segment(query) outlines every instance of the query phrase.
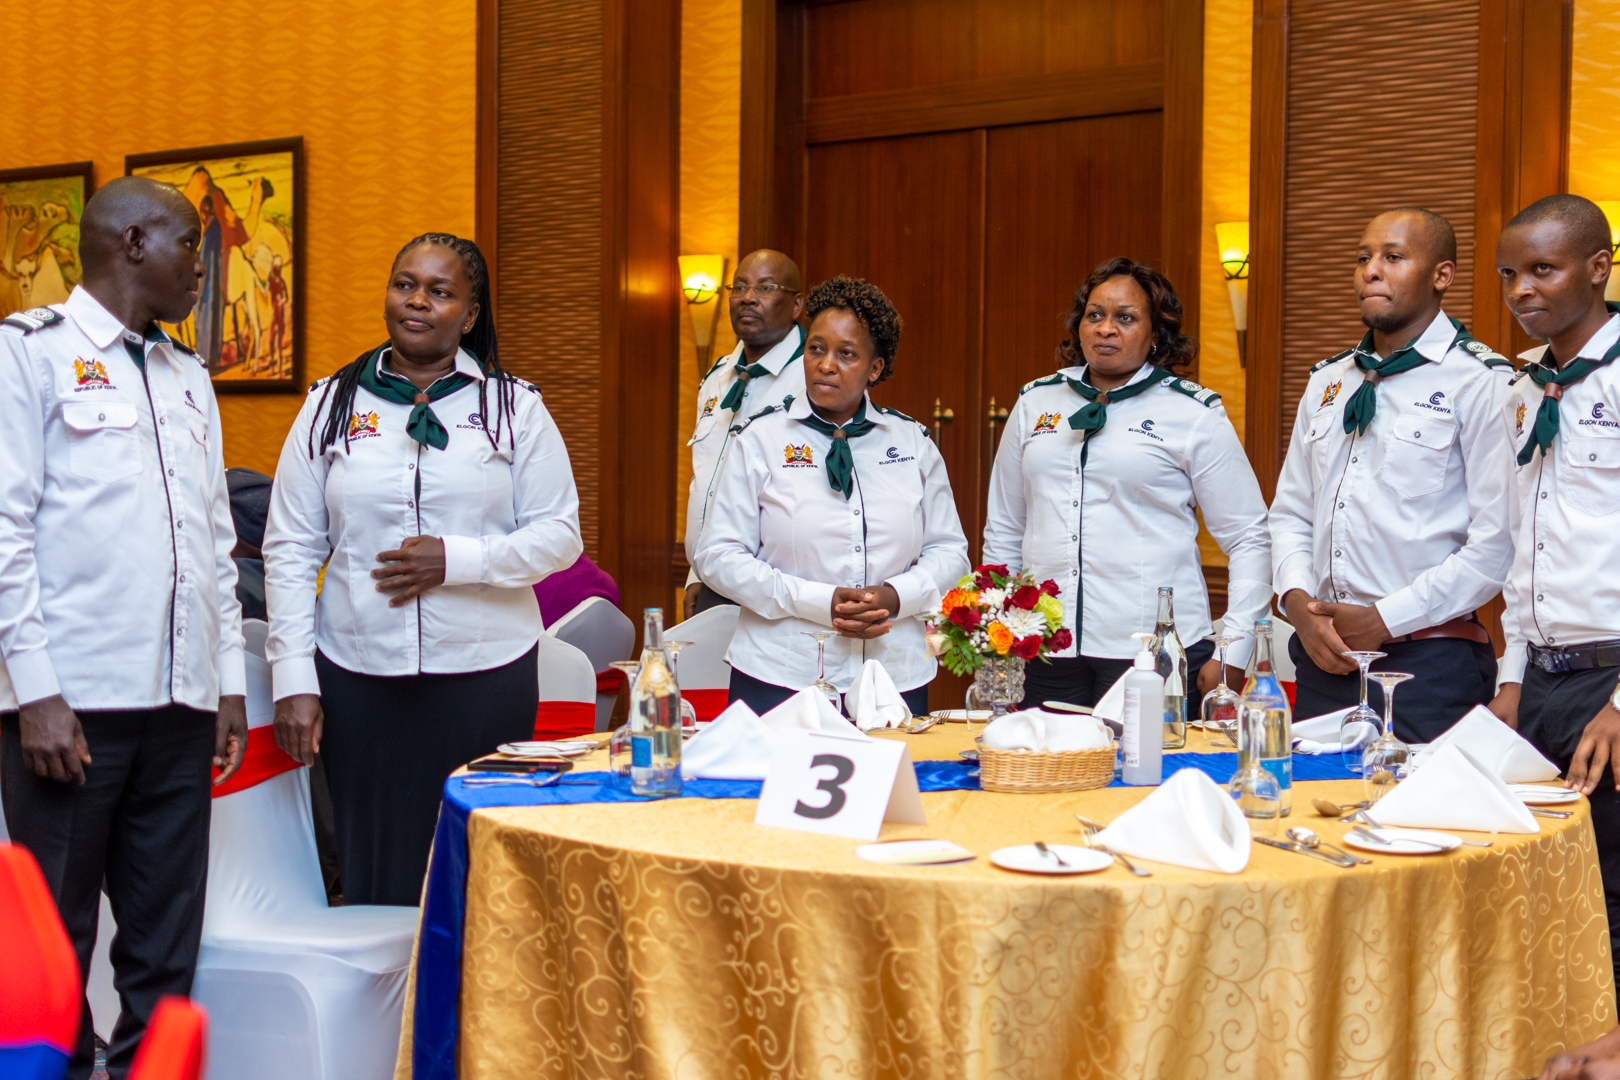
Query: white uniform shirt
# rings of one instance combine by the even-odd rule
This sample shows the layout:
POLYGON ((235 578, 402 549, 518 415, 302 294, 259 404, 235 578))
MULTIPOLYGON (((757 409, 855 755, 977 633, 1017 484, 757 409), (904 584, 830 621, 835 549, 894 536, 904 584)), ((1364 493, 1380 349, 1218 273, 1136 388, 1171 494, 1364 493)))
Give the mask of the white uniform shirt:
MULTIPOLYGON (((1228 647, 1227 663, 1244 667, 1252 651, 1253 623, 1270 601, 1269 552, 1263 495, 1226 412, 1214 394, 1179 378, 1107 406, 1107 422, 1086 447, 1082 469, 1083 432, 1069 427, 1068 418, 1088 402, 1065 381, 1085 373, 1082 365, 1027 384, 1007 420, 991 476, 983 562, 1030 570, 1038 581, 1055 580, 1075 645, 1056 655, 1128 658, 1138 650, 1130 635, 1154 629, 1159 586, 1174 588, 1177 634, 1188 645, 1210 635, 1213 629, 1197 540, 1197 508, 1230 562, 1228 628, 1240 640, 1228 647)), ((1146 365, 1127 384, 1149 377, 1146 365)))
MULTIPOLYGON (((1536 451, 1529 464, 1518 467, 1518 495, 1522 509, 1512 573, 1505 588, 1503 625, 1507 648, 1500 665, 1500 681, 1521 683, 1527 660, 1527 643, 1556 647, 1620 639, 1620 499, 1620 360, 1597 369, 1566 389, 1559 403, 1559 431, 1547 454, 1536 451)), ((1517 376, 1507 392, 1505 429, 1519 448, 1530 436, 1544 389, 1527 376, 1517 376)), ((1581 349, 1576 358, 1599 359, 1620 339, 1620 315, 1615 315, 1581 349)), ((1521 354, 1522 359, 1540 361, 1547 345, 1521 354)))
POLYGON ((211 713, 222 696, 246 693, 239 605, 235 594, 234 533, 222 458, 219 414, 206 367, 164 336, 143 343, 146 377, 124 346, 141 340, 81 286, 63 304, 50 307, 65 320, 28 333, 0 326, 0 668, 0 710, 60 694, 74 710, 146 709, 175 703, 211 713))
MULTIPOLYGON (((312 655, 317 647, 338 666, 368 675, 391 676, 488 670, 513 661, 535 645, 543 627, 532 584, 572 564, 582 552, 577 494, 565 446, 537 391, 519 380, 514 395, 514 411, 493 447, 479 411, 480 368, 467 352, 458 351, 455 369, 476 381, 431 404, 450 436, 445 450, 425 448, 405 432, 413 405, 392 403, 356 387, 347 447, 341 437, 324 453, 310 459, 311 429, 317 446, 332 402, 321 405, 325 382, 313 386, 286 440, 277 472, 263 545, 270 624, 267 648, 276 698, 320 693, 312 655), (390 593, 377 591, 371 571, 382 567, 376 556, 419 534, 441 537, 445 547, 445 582, 402 607, 389 607, 390 593), (329 555, 330 559, 317 603, 316 577, 329 555)), ((487 405, 493 414, 495 387, 489 387, 487 405)))
POLYGON ((1376 606, 1391 636, 1398 637, 1466 615, 1498 594, 1511 566, 1516 515, 1512 488, 1513 448, 1501 421, 1510 366, 1490 367, 1480 359, 1497 357, 1482 345, 1449 347, 1458 334, 1443 311, 1419 337, 1415 348, 1431 361, 1380 382, 1375 415, 1364 436, 1343 429, 1346 404, 1365 379, 1350 351, 1316 365, 1302 397, 1270 515, 1276 593, 1280 598, 1296 587, 1319 600, 1376 606))
POLYGON ((765 406, 780 404, 785 397, 804 397, 805 381, 802 359, 805 330, 796 324, 758 363, 769 373, 752 378, 746 383, 742 403, 734 413, 720 407, 738 376, 734 365, 742 355, 743 345, 740 341, 734 350, 711 368, 701 383, 698 394, 694 433, 688 444, 692 454, 693 473, 689 488, 684 544, 691 570, 685 583, 689 586, 700 579, 696 569, 696 557, 705 521, 732 438, 731 429, 765 406))
POLYGON ((866 417, 877 425, 864 436, 848 440, 854 462, 854 489, 848 501, 829 484, 824 464, 831 439, 799 421, 811 413, 808 397, 800 395, 789 406, 752 419, 735 438, 710 509, 710 519, 695 564, 703 581, 740 604, 742 612, 726 658, 733 667, 767 683, 800 690, 817 680, 815 643, 803 632, 831 628, 833 591, 836 587, 894 586, 901 602, 890 633, 868 641, 839 636, 826 642, 826 676, 842 692, 852 687, 866 658, 879 659, 901 691, 927 685, 936 673, 936 660, 926 655, 924 612, 936 611, 942 597, 969 569, 967 549, 943 460, 921 424, 866 403, 866 417))

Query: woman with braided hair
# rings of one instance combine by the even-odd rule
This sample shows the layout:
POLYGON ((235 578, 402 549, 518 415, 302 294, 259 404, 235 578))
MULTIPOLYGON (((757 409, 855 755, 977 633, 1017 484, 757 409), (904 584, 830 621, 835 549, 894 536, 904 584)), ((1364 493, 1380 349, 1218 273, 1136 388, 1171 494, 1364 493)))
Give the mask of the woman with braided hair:
POLYGON ((264 542, 277 745, 306 764, 320 751, 331 790, 345 898, 349 903, 417 905, 444 779, 456 766, 532 733, 538 701, 537 642, 543 627, 532 585, 582 554, 577 495, 565 446, 536 389, 505 372, 500 365, 485 262, 475 243, 431 232, 408 242, 392 266, 383 310, 389 339, 312 387, 280 455, 264 542), (323 563, 327 571, 317 599, 316 578, 323 563))

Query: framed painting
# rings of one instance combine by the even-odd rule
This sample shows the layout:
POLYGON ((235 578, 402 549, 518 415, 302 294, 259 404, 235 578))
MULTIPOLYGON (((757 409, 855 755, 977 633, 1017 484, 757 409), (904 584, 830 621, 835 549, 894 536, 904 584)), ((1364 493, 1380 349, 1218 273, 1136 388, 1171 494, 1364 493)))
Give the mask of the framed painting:
POLYGON ((84 205, 92 191, 93 163, 84 162, 0 171, 0 285, 0 317, 22 310, 63 302, 83 277, 79 253, 79 228, 84 205))
POLYGON ((206 270, 196 308, 183 323, 165 328, 207 360, 216 392, 303 392, 304 308, 303 272, 303 139, 299 137, 126 156, 126 173, 174 185, 193 206, 202 222, 201 256, 206 270))

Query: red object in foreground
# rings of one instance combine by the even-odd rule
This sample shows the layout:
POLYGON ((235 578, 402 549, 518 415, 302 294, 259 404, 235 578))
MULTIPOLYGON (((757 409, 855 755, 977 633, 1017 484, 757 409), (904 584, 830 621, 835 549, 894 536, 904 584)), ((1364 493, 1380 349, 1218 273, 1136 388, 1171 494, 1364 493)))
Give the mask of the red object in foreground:
POLYGON ((283 773, 303 766, 275 744, 273 724, 249 729, 247 744, 239 770, 226 782, 212 788, 212 797, 218 798, 247 789, 283 773))
POLYGON ((569 737, 592 733, 595 729, 596 706, 594 702, 542 701, 538 706, 533 738, 538 741, 569 737))
POLYGON ((82 994, 76 956, 42 872, 31 853, 19 845, 0 843, 0 954, 4 975, 0 977, 0 1072, 9 1075, 46 1075, 25 1064, 29 1061, 65 1068, 76 1044, 82 1006, 82 994))
POLYGON ((200 1080, 204 1070, 207 1019, 205 1011, 184 997, 168 996, 159 1000, 128 1075, 129 1080, 200 1080))

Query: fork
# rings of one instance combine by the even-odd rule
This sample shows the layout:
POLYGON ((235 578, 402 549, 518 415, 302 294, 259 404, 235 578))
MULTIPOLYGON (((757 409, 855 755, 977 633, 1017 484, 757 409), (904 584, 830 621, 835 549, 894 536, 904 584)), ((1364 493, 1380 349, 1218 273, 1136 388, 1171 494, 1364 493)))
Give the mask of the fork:
POLYGON ((1139 868, 1126 857, 1107 847, 1098 840, 1096 834, 1104 827, 1076 812, 1075 816, 1082 826, 1082 842, 1085 846, 1100 850, 1110 855, 1132 874, 1139 877, 1152 877, 1151 872, 1139 868))
POLYGON ((1055 859, 1059 866, 1068 867, 1070 864, 1057 853, 1051 850, 1044 841, 1035 841, 1033 846, 1041 853, 1055 859))
MULTIPOLYGON (((1366 810, 1362 809, 1346 816, 1345 820, 1350 821, 1359 820, 1376 829, 1385 829, 1385 827, 1376 822, 1366 810)), ((1456 837, 1462 845, 1488 848, 1493 846, 1493 842, 1472 840, 1456 837)), ((1429 844, 1430 842, 1420 840, 1407 836, 1401 838, 1416 843, 1429 844)), ((1444 845, 1433 845, 1442 850, 1444 845)), ((1375 842, 1383 838, 1374 837, 1375 842)))

